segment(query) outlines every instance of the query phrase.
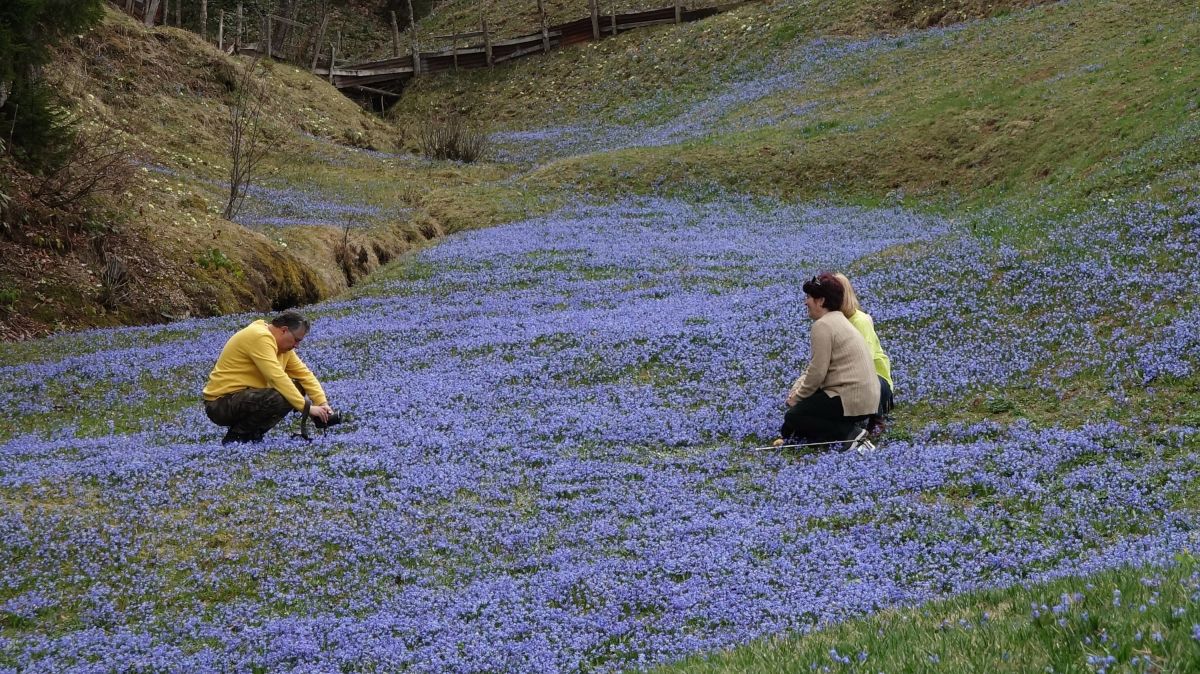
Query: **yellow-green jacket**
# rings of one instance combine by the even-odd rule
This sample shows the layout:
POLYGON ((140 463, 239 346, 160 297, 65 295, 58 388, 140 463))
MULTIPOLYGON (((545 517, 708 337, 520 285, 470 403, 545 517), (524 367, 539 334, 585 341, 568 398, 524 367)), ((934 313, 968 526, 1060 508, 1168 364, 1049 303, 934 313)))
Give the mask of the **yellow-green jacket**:
POLYGON ((854 313, 849 319, 851 323, 863 336, 872 354, 873 362, 876 373, 886 381, 891 387, 893 384, 890 368, 890 359, 882 349, 879 339, 875 331, 872 316, 860 310, 854 313))

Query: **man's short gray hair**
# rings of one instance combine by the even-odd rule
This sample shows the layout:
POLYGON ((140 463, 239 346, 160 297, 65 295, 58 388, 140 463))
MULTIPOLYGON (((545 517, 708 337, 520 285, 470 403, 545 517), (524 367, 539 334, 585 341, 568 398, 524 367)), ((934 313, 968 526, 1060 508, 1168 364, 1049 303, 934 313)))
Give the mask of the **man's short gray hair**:
POLYGON ((310 327, 310 322, 298 312, 288 311, 278 315, 271 320, 271 325, 280 328, 286 328, 293 333, 300 332, 307 333, 310 327))

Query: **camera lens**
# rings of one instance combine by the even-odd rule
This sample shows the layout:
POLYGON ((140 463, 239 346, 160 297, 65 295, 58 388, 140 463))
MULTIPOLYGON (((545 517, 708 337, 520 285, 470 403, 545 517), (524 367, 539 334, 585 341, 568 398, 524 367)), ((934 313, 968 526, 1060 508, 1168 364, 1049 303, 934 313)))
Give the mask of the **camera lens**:
POLYGON ((326 421, 322 421, 318 418, 314 417, 313 422, 316 427, 321 429, 338 424, 342 422, 342 416, 337 412, 330 414, 326 421))

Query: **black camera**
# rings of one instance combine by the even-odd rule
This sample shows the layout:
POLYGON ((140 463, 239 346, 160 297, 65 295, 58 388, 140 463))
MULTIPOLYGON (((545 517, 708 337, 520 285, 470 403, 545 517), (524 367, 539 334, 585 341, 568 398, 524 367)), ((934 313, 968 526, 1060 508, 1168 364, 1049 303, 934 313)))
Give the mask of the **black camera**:
POLYGON ((338 412, 334 412, 329 415, 327 420, 323 421, 317 417, 313 417, 314 426, 319 429, 324 429, 330 426, 336 425, 348 420, 348 416, 344 416, 338 412))

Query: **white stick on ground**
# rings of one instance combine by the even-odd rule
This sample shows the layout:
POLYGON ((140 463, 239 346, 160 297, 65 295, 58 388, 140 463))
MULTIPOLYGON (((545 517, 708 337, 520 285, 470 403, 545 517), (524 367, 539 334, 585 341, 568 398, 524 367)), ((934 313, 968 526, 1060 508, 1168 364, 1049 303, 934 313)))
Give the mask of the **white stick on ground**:
MULTIPOLYGON (((806 447, 822 446, 842 444, 847 444, 853 442, 848 440, 838 440, 836 441, 815 442, 809 443, 788 444, 776 446, 772 445, 752 448, 756 451, 792 449, 806 447)), ((858 441, 859 448, 870 450, 876 449, 875 445, 866 439, 858 441)))

